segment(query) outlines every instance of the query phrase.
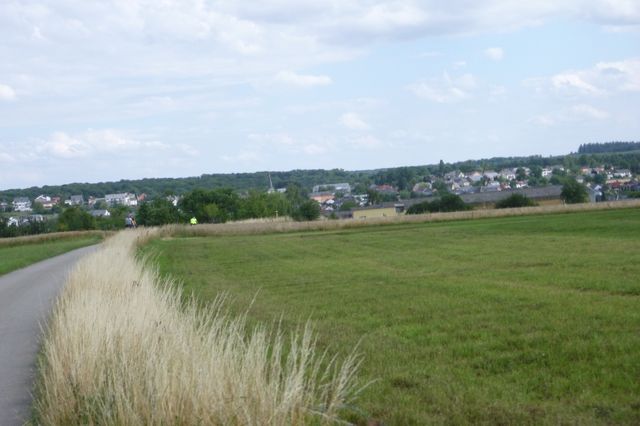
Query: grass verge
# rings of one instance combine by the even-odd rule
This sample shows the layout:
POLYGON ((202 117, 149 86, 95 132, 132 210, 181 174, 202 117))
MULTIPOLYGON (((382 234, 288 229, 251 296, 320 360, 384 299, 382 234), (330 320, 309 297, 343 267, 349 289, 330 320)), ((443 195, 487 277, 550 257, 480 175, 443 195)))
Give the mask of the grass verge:
POLYGON ((79 233, 72 236, 65 236, 62 238, 48 238, 44 239, 24 238, 20 238, 0 240, 0 275, 16 270, 45 259, 59 255, 78 248, 95 244, 102 240, 101 234, 89 234, 79 233))
POLYGON ((309 327, 298 328, 297 332, 283 333, 282 329, 261 324, 248 328, 245 315, 227 315, 221 298, 216 298, 204 310, 193 301, 184 302, 172 282, 159 279, 157 274, 134 257, 137 245, 154 235, 148 231, 127 231, 107 240, 99 250, 82 259, 73 271, 55 308, 44 338, 34 406, 34 423, 44 425, 79 424, 146 425, 246 425, 323 424, 336 422, 338 413, 357 391, 355 377, 359 362, 355 355, 348 356, 341 362, 316 351, 316 339, 309 327))
POLYGON ((351 419, 363 423, 372 418, 395 424, 640 424, 640 281, 640 208, 622 209, 437 223, 412 223, 317 232, 246 235, 247 230, 217 227, 213 238, 169 238, 154 241, 145 249, 155 253, 161 272, 177 278, 187 292, 203 300, 213 300, 221 291, 230 294, 235 309, 243 312, 258 292, 249 314, 249 321, 264 322, 280 317, 285 329, 310 316, 319 332, 320 347, 349 348, 359 341, 364 358, 361 375, 364 380, 380 379, 358 398, 362 414, 351 419))

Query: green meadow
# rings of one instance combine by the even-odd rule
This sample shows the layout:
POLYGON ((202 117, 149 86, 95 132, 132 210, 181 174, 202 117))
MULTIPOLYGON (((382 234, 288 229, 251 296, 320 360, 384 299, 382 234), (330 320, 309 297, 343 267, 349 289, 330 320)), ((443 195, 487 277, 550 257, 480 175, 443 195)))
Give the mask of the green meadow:
POLYGON ((154 255, 162 273, 176 277, 186 291, 207 302, 225 291, 232 311, 249 311, 250 320, 278 322, 287 330, 310 318, 319 336, 319 344, 333 353, 349 353, 356 344, 364 359, 359 376, 363 382, 373 381, 345 411, 345 419, 355 423, 379 422, 392 425, 435 424, 640 424, 640 209, 620 210, 370 227, 337 231, 163 239, 151 242, 144 251, 154 255))
POLYGON ((23 242, 19 239, 8 239, 4 242, 8 244, 0 245, 0 275, 25 267, 33 263, 68 252, 72 250, 97 243, 101 241, 102 237, 95 235, 88 235, 86 236, 79 236, 72 238, 29 240, 23 242))

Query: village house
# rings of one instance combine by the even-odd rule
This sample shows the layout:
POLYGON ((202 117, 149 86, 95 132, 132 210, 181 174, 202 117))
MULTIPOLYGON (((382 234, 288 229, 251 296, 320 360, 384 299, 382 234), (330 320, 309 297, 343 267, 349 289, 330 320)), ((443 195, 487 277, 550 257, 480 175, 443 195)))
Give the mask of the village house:
POLYGON ((24 197, 17 197, 13 200, 12 204, 13 210, 17 212, 28 212, 32 210, 31 206, 33 206, 31 202, 28 198, 24 197))
POLYGON ((137 206, 138 202, 135 194, 127 193, 118 193, 116 194, 106 194, 105 199, 106 203, 110 206, 120 205, 125 206, 137 206))
POLYGON ((327 192, 341 192, 345 194, 351 194, 351 187, 349 183, 333 183, 331 184, 325 184, 315 185, 312 189, 312 193, 327 192))
POLYGON ((39 195, 39 196, 35 198, 34 202, 35 204, 39 204, 45 209, 52 209, 54 205, 53 201, 51 197, 46 195, 39 195))
POLYGON ((476 171, 475 171, 467 176, 467 177, 472 183, 476 183, 482 180, 483 176, 480 172, 476 171))
POLYGON ((103 202, 106 200, 103 198, 99 198, 91 196, 90 196, 87 201, 87 205, 90 207, 94 207, 97 203, 103 202))
POLYGON ((322 205, 323 204, 330 200, 334 200, 336 195, 332 192, 328 191, 323 191, 321 192, 313 192, 309 194, 309 198, 316 201, 317 202, 322 205))
POLYGON ((83 195, 71 195, 69 199, 65 200, 65 205, 74 206, 80 206, 84 205, 84 199, 83 195))
POLYGON ((452 182, 458 179, 462 179, 466 177, 464 174, 458 171, 451 171, 453 172, 445 173, 444 178, 445 182, 452 182))
POLYGON ((99 209, 97 210, 91 210, 90 213, 93 217, 98 218, 110 217, 111 215, 109 211, 105 209, 99 209))
POLYGON ((378 185, 372 184, 374 185, 370 185, 370 189, 374 190, 381 193, 388 194, 396 194, 397 192, 396 188, 391 185, 387 184, 378 185))
POLYGON ((499 176, 506 180, 515 180, 516 178, 516 169, 512 168, 504 168, 506 169, 502 169, 499 173, 499 176))
POLYGON ((485 171, 483 174, 484 177, 490 180, 494 180, 498 178, 500 174, 492 170, 487 170, 489 171, 485 171))
POLYGON ((618 169, 613 172, 613 177, 616 178, 622 178, 622 179, 626 178, 630 178, 632 177, 632 173, 630 170, 626 169, 618 169))

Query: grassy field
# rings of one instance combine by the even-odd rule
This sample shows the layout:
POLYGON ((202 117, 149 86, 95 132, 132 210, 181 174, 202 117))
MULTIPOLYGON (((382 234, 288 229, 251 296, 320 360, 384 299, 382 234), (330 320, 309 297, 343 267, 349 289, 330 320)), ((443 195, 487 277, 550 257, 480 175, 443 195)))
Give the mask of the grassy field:
POLYGON ((529 216, 437 223, 395 225, 322 232, 164 239, 154 241, 144 250, 155 255, 161 270, 181 280, 185 288, 204 300, 213 300, 221 291, 229 293, 234 308, 243 312, 253 300, 249 315, 256 321, 282 320, 285 327, 292 327, 310 317, 320 335, 320 344, 337 353, 358 343, 365 358, 360 377, 377 381, 365 390, 347 419, 361 423, 373 418, 388 424, 478 423, 495 424, 639 424, 640 416, 640 208, 540 216, 529 216))
POLYGON ((43 260, 47 258, 56 256, 75 249, 97 243, 101 241, 101 236, 92 234, 93 235, 79 235, 73 238, 51 239, 45 239, 39 242, 32 239, 27 240, 13 239, 4 240, 4 244, 0 244, 0 275, 25 267, 33 263, 43 260), (8 240, 17 240, 12 242, 8 240))

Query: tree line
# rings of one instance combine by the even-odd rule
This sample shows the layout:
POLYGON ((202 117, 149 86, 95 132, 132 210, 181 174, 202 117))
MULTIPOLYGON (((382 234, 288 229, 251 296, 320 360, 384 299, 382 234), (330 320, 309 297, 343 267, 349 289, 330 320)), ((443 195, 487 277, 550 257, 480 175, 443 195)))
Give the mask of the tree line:
POLYGON ((617 152, 626 152, 631 151, 640 150, 640 142, 627 142, 615 141, 617 142, 595 143, 588 143, 579 145, 578 154, 608 153, 617 152))
MULTIPOLYGON (((348 171, 340 169, 324 170, 295 170, 283 172, 270 172, 274 188, 284 188, 291 184, 296 184, 308 192, 315 184, 346 182, 351 184, 355 193, 364 194, 371 184, 389 184, 409 195, 414 183, 442 178, 445 173, 457 170, 467 173, 477 170, 482 171, 521 167, 545 167, 562 164, 566 170, 577 171, 581 167, 593 167, 604 164, 610 167, 630 169, 633 173, 640 173, 640 152, 618 153, 613 148, 626 148, 640 149, 639 142, 614 142, 606 144, 582 144, 577 153, 561 156, 496 157, 488 159, 472 160, 450 163, 441 161, 437 164, 358 171, 348 171)), ((139 194, 145 193, 151 199, 174 195, 182 195, 198 189, 215 189, 228 188, 246 194, 251 190, 265 191, 269 186, 269 172, 257 172, 255 173, 207 174, 196 177, 176 178, 151 178, 136 180, 122 180, 115 182, 89 183, 75 183, 57 186, 35 187, 0 191, 0 200, 11 201, 16 197, 23 196, 32 199, 42 194, 58 196, 65 200, 72 195, 83 195, 86 200, 91 196, 101 198, 106 194, 128 192, 139 194)))

